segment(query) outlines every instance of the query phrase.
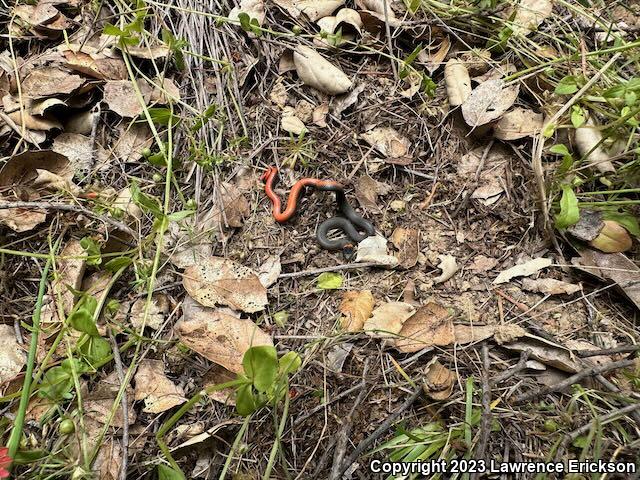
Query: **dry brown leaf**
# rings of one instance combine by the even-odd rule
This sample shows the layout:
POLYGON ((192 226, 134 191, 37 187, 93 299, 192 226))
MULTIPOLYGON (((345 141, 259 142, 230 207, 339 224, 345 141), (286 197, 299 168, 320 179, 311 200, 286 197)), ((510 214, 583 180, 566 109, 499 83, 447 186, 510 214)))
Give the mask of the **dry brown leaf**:
POLYGON ((132 123, 128 125, 122 123, 116 130, 116 137, 117 141, 113 148, 113 152, 117 159, 125 163, 133 163, 138 161, 142 156, 142 150, 153 145, 153 137, 151 131, 146 123, 132 123))
POLYGON ((533 136, 541 130, 543 125, 543 115, 528 109, 517 107, 504 114, 494 126, 494 136, 501 140, 513 140, 522 138, 528 136, 533 136))
POLYGON ((555 295, 565 294, 570 295, 580 291, 581 286, 562 281, 549 278, 535 279, 524 278, 522 281, 522 288, 527 291, 538 292, 546 294, 555 295))
POLYGON ((580 259, 572 259, 572 263, 592 275, 615 282, 630 300, 635 304, 637 308, 640 308, 640 268, 631 260, 622 253, 605 254, 595 250, 584 249, 580 250, 580 259))
POLYGON ((418 60, 421 62, 426 64, 426 67, 430 74, 433 74, 441 65, 448 53, 451 47, 451 41, 448 35, 444 35, 440 40, 436 47, 431 47, 425 50, 422 50, 418 55, 418 60))
POLYGON ((225 305, 235 309, 251 313, 263 310, 268 303, 266 289, 252 270, 231 260, 213 256, 199 264, 188 267, 184 272, 183 284, 189 295, 204 306, 213 307, 217 305, 225 305))
MULTIPOLYGON (((110 415, 114 405, 118 405, 111 425, 117 428, 122 428, 124 424, 124 419, 121 402, 115 402, 121 384, 115 371, 96 384, 95 388, 87 394, 83 396, 84 406, 84 412, 89 419, 104 424, 110 415)), ((133 425, 136 421, 136 414, 133 405, 133 389, 127 385, 128 409, 128 424, 133 425)))
POLYGON ((260 26, 262 26, 264 22, 266 14, 264 2, 263 0, 240 0, 239 6, 233 8, 229 13, 228 18, 234 21, 238 21, 239 19, 238 15, 242 12, 247 14, 251 19, 255 18, 260 26))
POLYGON ((89 135, 91 134, 94 122, 98 121, 99 116, 98 112, 91 110, 78 113, 69 117, 65 124, 63 129, 65 133, 69 133, 85 135, 89 135))
POLYGON ((93 466, 93 471, 98 473, 97 480, 120 480, 120 472, 123 459, 123 453, 121 445, 115 439, 109 438, 105 438, 100 444, 93 466))
POLYGON ((75 169, 79 172, 88 173, 95 167, 98 169, 103 169, 108 166, 108 152, 98 144, 93 142, 91 137, 73 133, 62 133, 55 138, 51 148, 55 152, 59 153, 67 157, 75 169))
POLYGON ((395 13, 391 8, 390 3, 383 0, 356 0, 356 6, 358 7, 361 18, 363 22, 363 26, 369 31, 376 34, 381 32, 384 28, 385 23, 394 28, 401 26, 402 22, 397 18, 395 13))
POLYGON ((467 69, 463 63, 458 59, 454 58, 449 60, 445 65, 444 72, 445 84, 450 106, 455 107, 464 104, 471 94, 472 90, 470 77, 467 69))
POLYGON ((402 136, 394 129, 390 127, 376 127, 362 134, 359 136, 370 145, 374 147, 387 158, 394 159, 401 158, 407 156, 409 152, 410 142, 406 137, 402 136))
POLYGON ((166 295, 159 293, 153 295, 149 307, 145 322, 145 311, 147 303, 146 296, 140 298, 134 302, 131 308, 130 324, 139 332, 144 326, 156 330, 160 329, 164 323, 166 315, 168 315, 170 308, 169 300, 166 295))
POLYGON ((473 262, 469 268, 471 270, 479 272, 486 272, 493 269, 498 264, 498 260, 494 258, 487 257, 483 255, 479 255, 474 258, 473 262))
POLYGON ((270 92, 269 96, 269 100, 276 106, 281 109, 285 107, 288 97, 287 89, 284 83, 284 78, 280 76, 275 82, 270 92))
MULTIPOLYGON (((530 358, 568 373, 575 373, 584 369, 581 361, 572 354, 571 349, 580 350, 594 350, 599 348, 583 340, 569 340, 565 342, 563 346, 554 345, 540 338, 529 336, 522 340, 509 343, 502 345, 508 349, 520 352, 529 351, 530 358)), ((597 356, 584 359, 593 364, 604 364, 612 361, 610 357, 604 356, 597 356)))
POLYGON ((397 256, 399 267, 407 269, 416 265, 420 251, 419 241, 420 239, 420 233, 417 229, 413 229, 397 227, 394 231, 390 239, 398 250, 397 256))
POLYGON ((453 323, 452 317, 447 309, 434 302, 430 302, 425 305, 420 307, 415 313, 405 321, 401 329, 395 342, 395 348, 404 353, 409 353, 418 351, 431 346, 445 346, 454 343, 455 339, 453 323))
MULTIPOLYGON (((214 364, 203 377, 203 388, 221 384, 236 380, 237 375, 220 365, 214 364)), ((235 390, 232 386, 221 390, 214 391, 208 394, 210 398, 224 405, 234 406, 236 405, 235 390)))
POLYGON ((383 237, 379 235, 372 235, 359 242, 356 258, 356 262, 372 262, 384 267, 393 268, 398 264, 398 259, 394 256, 387 253, 387 240, 383 237))
POLYGON ((433 279, 434 283, 438 284, 446 281, 453 277, 457 272, 459 268, 456 259, 451 255, 448 254, 438 255, 440 261, 437 267, 441 270, 441 274, 433 279))
POLYGON ((127 46, 127 53, 134 57, 149 60, 157 60, 166 58, 170 53, 170 49, 165 45, 154 45, 148 46, 127 46))
POLYGON ((525 35, 533 31, 547 18, 552 14, 553 4, 551 0, 521 0, 518 5, 511 27, 514 35, 525 35))
POLYGON ((383 210, 377 205, 378 195, 387 195, 391 190, 391 186, 385 183, 378 181, 365 174, 358 178, 355 188, 355 194, 358 201, 363 208, 374 213, 379 213, 383 210))
POLYGON ((393 338, 401 331, 403 324, 410 316, 414 314, 416 310, 412 305, 402 302, 388 302, 373 310, 371 317, 366 320, 363 328, 365 333, 375 338, 393 338))
POLYGON ((14 328, 10 325, 0 324, 0 340, 2 347, 0 351, 0 391, 3 392, 6 384, 20 373, 26 362, 26 355, 17 340, 14 328))
POLYGON ((222 366, 235 373, 243 373, 242 360, 244 354, 251 346, 268 345, 273 346, 271 338, 249 319, 240 319, 210 308, 193 308, 176 324, 174 328, 181 341, 188 347, 213 362, 222 366))
POLYGON ((307 85, 327 94, 335 95, 347 92, 352 86, 352 82, 339 68, 335 66, 311 48, 300 44, 294 51, 294 61, 299 78, 307 85))
POLYGON ((454 327, 455 343, 460 344, 464 344, 476 342, 491 338, 494 334, 496 329, 496 325, 455 325, 454 327))
POLYGON ((615 167, 611 161, 610 156, 605 150, 602 145, 603 139, 603 133, 591 117, 583 125, 575 129, 575 142, 581 156, 591 165, 601 172, 606 173, 615 172, 615 167))
POLYGON ((444 400, 450 397, 457 379, 456 374, 445 367, 438 361, 437 357, 434 357, 425 368, 425 376, 423 384, 423 389, 426 395, 435 400, 444 400))
POLYGON ((159 360, 144 359, 138 366, 134 379, 135 386, 134 393, 134 397, 136 401, 144 400, 145 405, 143 412, 155 414, 161 413, 185 402, 184 391, 181 387, 175 385, 166 375, 164 369, 164 363, 159 360))
POLYGON ((547 258, 537 258, 517 265, 501 272, 492 283, 497 284, 505 283, 516 277, 525 276, 529 276, 539 271, 552 265, 553 261, 547 258))
POLYGON ((238 228, 243 226, 245 218, 249 216, 251 207, 246 197, 238 187, 231 183, 223 182, 220 186, 220 191, 214 207, 219 213, 219 224, 229 228, 238 228))
MULTIPOLYGON (((343 112, 348 108, 352 106, 357 103, 359 95, 364 91, 366 87, 366 83, 360 83, 349 92, 334 98, 331 103, 331 114, 339 118, 340 118, 343 112)), ((327 112, 323 112, 323 119, 327 112)), ((314 114, 314 123, 315 121, 315 111, 314 114)))
POLYGON ((260 281, 265 288, 268 288, 276 282, 282 270, 281 263, 279 255, 273 255, 268 257, 261 265, 257 273, 260 281))
POLYGON ((57 98, 47 98, 42 100, 31 100, 31 104, 28 110, 31 115, 39 116, 43 116, 47 114, 50 109, 57 107, 66 106, 65 102, 57 98))
POLYGON ((41 320, 46 329, 47 324, 62 322, 58 315, 58 306, 61 308, 64 315, 68 315, 71 311, 75 302, 75 296, 74 292, 81 289, 86 266, 86 261, 83 257, 87 255, 77 239, 70 239, 60 253, 60 258, 56 264, 57 268, 55 276, 50 288, 50 302, 44 305, 42 309, 41 320))
POLYGON ((505 86, 505 82, 501 79, 489 80, 477 86, 463 104, 461 108, 464 119, 469 126, 474 127, 486 124, 501 117, 513 104, 517 98, 519 91, 519 84, 505 86))
POLYGON ((10 95, 5 95, 2 99, 5 112, 11 121, 21 130, 23 123, 26 128, 30 130, 45 131, 62 128, 62 124, 56 119, 47 115, 37 115, 33 113, 32 108, 39 105, 31 99, 24 97, 24 104, 22 108, 18 98, 10 95))
POLYGON ((85 79, 78 75, 73 74, 54 67, 41 67, 30 72, 23 81, 21 85, 23 95, 32 98, 41 98, 64 94, 70 94, 77 90, 84 85, 85 79))
POLYGON ((311 21, 315 21, 323 17, 330 15, 340 6, 344 5, 344 0, 299 0, 297 1, 293 0, 293 4, 300 12, 305 14, 311 21))
POLYGON ((303 133, 308 132, 308 130, 302 120, 296 116, 294 107, 289 106, 285 106, 282 113, 280 126, 283 131, 296 135, 299 135, 303 133))
MULTIPOLYGON (((34 201, 40 198, 40 193, 34 184, 38 174, 38 170, 46 170, 55 174, 70 182, 74 173, 72 168, 70 168, 68 159, 64 156, 49 150, 26 151, 10 158, 0 170, 0 186, 4 192, 11 192, 20 200, 27 200, 34 201)), ((46 219, 46 212, 40 209, 10 208, 12 209, 0 209, 0 221, 15 231, 22 232, 30 230, 46 219)), ((14 197, 0 197, 0 201, 12 201, 14 197)))
POLYGON ((62 52, 66 60, 65 66, 71 70, 79 72, 91 77, 101 80, 125 80, 129 78, 124 61, 119 58, 112 58, 99 53, 89 53, 82 51, 67 50, 62 52))
POLYGON ((122 117, 127 118, 133 118, 138 116, 143 113, 143 108, 139 101, 132 83, 128 80, 114 80, 105 82, 103 99, 110 109, 122 117))
POLYGON ((342 314, 340 321, 342 329, 348 332, 352 333, 361 331, 366 321, 371 315, 374 305, 374 299, 370 290, 363 290, 361 291, 346 291, 343 296, 339 309, 342 314))

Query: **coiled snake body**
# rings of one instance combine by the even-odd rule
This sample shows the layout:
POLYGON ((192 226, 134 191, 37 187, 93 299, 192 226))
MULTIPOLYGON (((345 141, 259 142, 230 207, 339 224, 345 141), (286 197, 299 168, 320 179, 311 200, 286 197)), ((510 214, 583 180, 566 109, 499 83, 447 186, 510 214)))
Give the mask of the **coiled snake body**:
POLYGON ((309 178, 303 178, 294 184, 290 191, 284 211, 279 197, 273 190, 278 181, 278 167, 272 166, 265 171, 261 178, 265 183, 265 193, 272 203, 274 219, 280 223, 288 221, 296 212, 298 199, 306 187, 312 187, 318 190, 335 192, 339 213, 343 216, 337 216, 327 219, 318 226, 316 233, 317 241, 322 248, 329 250, 343 250, 346 256, 350 256, 354 247, 354 243, 358 243, 366 238, 375 234, 375 230, 373 224, 362 217, 349 205, 344 192, 344 188, 339 182, 309 178), (339 230, 345 233, 346 237, 330 239, 328 235, 332 230, 339 230))

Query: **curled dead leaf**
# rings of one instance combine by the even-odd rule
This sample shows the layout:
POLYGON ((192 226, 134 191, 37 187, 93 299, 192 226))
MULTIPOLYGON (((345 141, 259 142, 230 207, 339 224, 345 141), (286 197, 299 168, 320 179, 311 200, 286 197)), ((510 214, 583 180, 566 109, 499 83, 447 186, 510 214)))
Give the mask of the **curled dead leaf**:
POLYGON ((370 236, 359 242, 356 258, 356 262, 372 262, 384 267, 393 268, 398 264, 398 259, 394 256, 387 253, 387 240, 383 237, 379 235, 373 235, 375 236, 370 236))
POLYGON ((537 258, 517 265, 501 272, 492 283, 497 284, 505 283, 513 278, 523 276, 528 276, 552 265, 553 261, 547 258, 537 258))
POLYGON ((449 60, 445 65, 444 72, 445 84, 450 106, 455 107, 462 105, 468 99, 472 92, 471 81, 468 71, 464 64, 459 60, 454 58, 449 60))
POLYGON ((623 252, 631 249, 633 243, 631 237, 625 228, 615 221, 609 220, 603 220, 603 226, 598 235, 594 239, 589 242, 589 245, 605 253, 612 253, 623 252))
POLYGON ((300 44, 294 51, 294 63, 299 77, 305 84, 327 94, 334 95, 344 93, 352 87, 352 82, 339 68, 335 66, 311 48, 300 44))
POLYGON ((54 67, 43 67, 32 70, 23 81, 21 86, 23 95, 32 98, 41 98, 65 94, 70 94, 77 90, 84 85, 85 79, 79 76, 54 67))
POLYGON ((360 291, 346 291, 343 296, 342 301, 338 309, 343 315, 340 320, 342 329, 351 333, 361 331, 365 323, 372 313, 374 305, 374 299, 370 290, 364 290, 360 291))
POLYGON ((446 281, 453 277, 459 268, 456 259, 451 255, 448 254, 438 255, 440 262, 437 267, 441 270, 441 274, 433 279, 434 283, 438 284, 446 281))
POLYGON ((591 165, 602 173, 606 173, 615 172, 615 167, 611 161, 610 156, 605 150, 602 145, 603 139, 603 133, 595 123, 591 117, 583 125, 575 129, 575 142, 581 156, 591 165))
POLYGON ((183 285, 191 297, 203 305, 211 307, 218 305, 226 305, 232 308, 251 313, 263 310, 268 303, 266 289, 252 270, 228 259, 213 256, 196 265, 186 268, 183 277, 183 285))
POLYGON ((425 376, 423 384, 423 389, 426 395, 435 400, 444 400, 450 397, 457 379, 456 374, 445 367, 438 361, 437 357, 434 357, 425 368, 425 376))

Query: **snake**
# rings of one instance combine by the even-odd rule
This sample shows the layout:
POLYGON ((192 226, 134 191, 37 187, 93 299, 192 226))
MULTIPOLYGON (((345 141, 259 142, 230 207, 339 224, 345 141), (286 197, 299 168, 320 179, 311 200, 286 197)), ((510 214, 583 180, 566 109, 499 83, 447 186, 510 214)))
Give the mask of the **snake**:
POLYGON ((277 167, 271 166, 266 169, 260 178, 265 184, 265 192, 272 204, 272 213, 275 220, 280 223, 284 223, 290 220, 296 212, 298 205, 298 200, 308 186, 319 190, 335 193, 339 216, 335 216, 326 220, 319 225, 316 231, 316 238, 319 245, 326 250, 342 250, 348 258, 353 252, 354 243, 358 243, 370 236, 376 235, 373 224, 365 219, 356 212, 347 201, 343 185, 336 181, 311 178, 303 178, 297 181, 291 188, 284 210, 280 198, 273 190, 279 181, 279 172, 277 167), (329 238, 329 233, 336 230, 343 231, 346 236, 338 238, 329 238))

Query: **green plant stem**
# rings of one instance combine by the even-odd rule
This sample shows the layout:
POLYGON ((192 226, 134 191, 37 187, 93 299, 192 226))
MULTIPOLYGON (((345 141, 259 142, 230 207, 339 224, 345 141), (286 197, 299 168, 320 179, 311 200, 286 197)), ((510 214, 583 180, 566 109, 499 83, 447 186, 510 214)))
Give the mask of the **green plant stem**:
POLYGON ((243 436, 247 429, 251 418, 251 416, 247 416, 244 421, 236 437, 229 453, 226 460, 222 471, 220 475, 219 480, 224 480, 234 454, 237 451, 243 436))
POLYGON ((27 361, 27 365, 23 383, 19 406, 14 422, 7 446, 9 457, 14 458, 19 446, 22 434, 27 407, 29 402, 32 382, 32 378, 37 351, 40 326, 40 321, 43 299, 46 290, 48 275, 52 262, 50 255, 43 270, 39 284, 38 294, 32 318, 32 323, 31 338, 27 361))
POLYGON ((267 466, 263 475, 263 480, 269 480, 271 473, 281 441, 282 436, 285 428, 288 416, 288 412, 290 399, 287 388, 285 395, 285 401, 283 409, 283 413, 277 430, 276 437, 275 441, 271 450, 267 466))
POLYGON ((226 383, 211 386, 202 390, 192 397, 175 412, 161 427, 156 434, 156 442, 169 463, 176 471, 181 472, 181 470, 176 461, 174 460, 164 439, 164 435, 198 402, 202 399, 202 397, 216 391, 237 386, 245 382, 242 380, 234 380, 226 383))

